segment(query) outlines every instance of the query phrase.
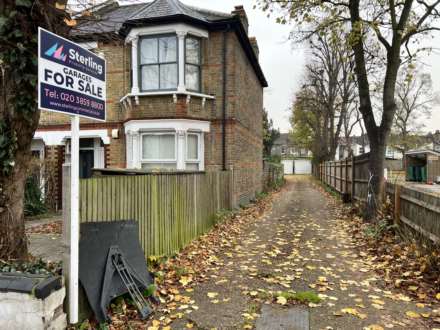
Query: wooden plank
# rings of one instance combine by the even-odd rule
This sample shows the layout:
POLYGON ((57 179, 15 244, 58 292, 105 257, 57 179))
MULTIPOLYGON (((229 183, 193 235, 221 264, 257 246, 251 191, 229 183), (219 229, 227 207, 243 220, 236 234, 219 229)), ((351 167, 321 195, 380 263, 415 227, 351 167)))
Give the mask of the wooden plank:
POLYGON ((395 187, 394 200, 394 222, 395 224, 399 224, 400 222, 401 200, 401 187, 400 185, 396 185, 395 187))
POLYGON ((440 238, 433 234, 427 231, 413 222, 409 219, 402 215, 400 215, 400 220, 424 236, 428 238, 433 242, 437 244, 440 243, 440 238))
POLYGON ((137 176, 118 176, 104 177, 82 180, 80 186, 80 193, 81 221, 126 220, 133 219, 139 222, 139 239, 146 256, 150 254, 169 254, 175 252, 197 236, 205 232, 215 224, 214 216, 219 210, 230 207, 232 199, 231 182, 233 178, 231 171, 225 172, 208 172, 204 174, 168 174, 137 176))
POLYGON ((439 214, 440 216, 440 207, 434 206, 426 202, 422 201, 419 200, 405 194, 403 194, 399 197, 403 200, 407 201, 411 203, 419 206, 423 208, 439 214))

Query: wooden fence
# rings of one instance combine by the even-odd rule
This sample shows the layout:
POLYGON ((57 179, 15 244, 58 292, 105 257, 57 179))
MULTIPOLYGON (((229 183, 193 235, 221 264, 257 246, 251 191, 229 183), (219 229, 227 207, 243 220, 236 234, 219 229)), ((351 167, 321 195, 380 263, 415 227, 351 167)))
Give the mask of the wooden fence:
POLYGON ((218 171, 202 173, 168 173, 132 176, 104 176, 80 180, 80 222, 114 221, 121 220, 136 220, 139 224, 139 239, 146 256, 153 255, 168 255, 178 251, 192 240, 207 231, 215 224, 218 211, 231 208, 231 184, 232 174, 228 171, 223 172, 218 171))
POLYGON ((338 161, 331 161, 320 164, 318 174, 321 181, 328 185, 341 194, 357 200, 365 199, 367 194, 368 178, 368 154, 359 156, 338 161))
POLYGON ((422 185, 408 186, 387 182, 386 185, 386 193, 394 203, 395 207, 395 219, 397 223, 401 222, 413 229, 436 244, 440 244, 440 194, 436 194, 427 191, 423 191, 422 185))
MULTIPOLYGON (((440 194, 437 195, 423 190, 420 185, 416 186, 410 186, 404 182, 395 183, 392 181, 386 183, 386 193, 395 204, 395 217, 398 224, 403 223, 415 230, 427 238, 436 243, 440 243, 440 194)), ((368 170, 368 153, 360 156, 348 159, 327 162, 320 164, 319 168, 315 171, 315 175, 324 183, 345 197, 346 200, 366 201, 368 190, 369 171, 368 170)), ((386 161, 385 166, 387 168, 396 169, 396 161, 386 161)))
POLYGON ((278 163, 273 163, 268 161, 264 161, 263 166, 263 187, 264 191, 269 191, 282 185, 284 181, 284 168, 282 164, 278 163))
MULTIPOLYGON (((317 175, 320 180, 341 194, 348 196, 352 199, 362 201, 366 199, 368 190, 369 172, 368 166, 369 154, 367 153, 362 155, 337 161, 330 161, 320 164, 317 175)), ((389 169, 393 169, 397 168, 396 164, 402 162, 399 160, 385 160, 385 168, 389 169)))

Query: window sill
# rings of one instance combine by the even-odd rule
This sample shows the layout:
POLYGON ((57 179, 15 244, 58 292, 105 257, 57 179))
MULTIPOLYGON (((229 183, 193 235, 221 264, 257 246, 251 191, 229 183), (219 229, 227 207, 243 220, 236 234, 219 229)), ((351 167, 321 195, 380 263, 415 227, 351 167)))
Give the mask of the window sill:
POLYGON ((132 99, 134 99, 136 105, 139 105, 139 97, 158 96, 173 96, 174 103, 177 103, 177 95, 185 95, 187 98, 187 103, 190 103, 191 97, 202 98, 202 106, 204 106, 207 99, 211 100, 215 99, 215 96, 207 94, 200 93, 188 91, 179 91, 158 91, 148 92, 130 93, 121 98, 119 102, 123 104, 124 108, 131 107, 132 99))

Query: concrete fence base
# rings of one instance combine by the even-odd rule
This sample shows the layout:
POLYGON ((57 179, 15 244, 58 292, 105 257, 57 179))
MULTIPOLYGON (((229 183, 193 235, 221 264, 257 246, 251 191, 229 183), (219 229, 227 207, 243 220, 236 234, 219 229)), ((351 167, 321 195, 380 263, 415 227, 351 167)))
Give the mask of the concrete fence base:
POLYGON ((44 299, 39 299, 28 293, 8 292, 0 292, 0 329, 29 330, 29 329, 38 330, 57 330, 66 328, 66 316, 63 310, 63 302, 65 295, 65 287, 52 293, 44 299))

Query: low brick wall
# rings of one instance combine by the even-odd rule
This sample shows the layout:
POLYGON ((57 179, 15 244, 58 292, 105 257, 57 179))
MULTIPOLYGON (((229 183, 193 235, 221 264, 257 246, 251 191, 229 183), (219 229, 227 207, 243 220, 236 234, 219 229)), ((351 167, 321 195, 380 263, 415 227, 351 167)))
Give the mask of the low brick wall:
POLYGON ((55 330, 66 328, 66 316, 63 311, 63 302, 65 295, 65 287, 52 293, 44 299, 39 299, 28 293, 8 292, 0 292, 0 329, 29 330, 44 330, 48 329, 55 330))

